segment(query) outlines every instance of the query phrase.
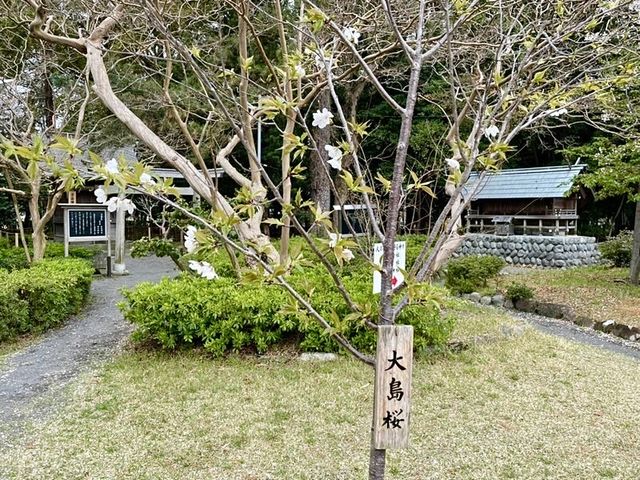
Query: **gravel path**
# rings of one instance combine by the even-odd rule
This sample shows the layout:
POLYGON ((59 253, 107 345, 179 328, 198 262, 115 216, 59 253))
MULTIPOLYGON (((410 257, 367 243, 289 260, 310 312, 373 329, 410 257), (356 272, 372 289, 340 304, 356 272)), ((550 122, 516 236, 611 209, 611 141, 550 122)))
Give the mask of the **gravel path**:
POLYGON ((27 422, 43 418, 63 400, 63 387, 81 372, 95 367, 113 356, 123 344, 133 327, 125 321, 116 305, 121 299, 120 288, 133 286, 143 281, 155 281, 176 273, 173 263, 167 258, 148 257, 143 259, 127 259, 127 267, 131 274, 109 278, 97 278, 93 281, 88 306, 59 329, 48 332, 35 344, 10 356, 0 367, 0 447, 8 444, 27 422))
POLYGON ((628 341, 621 338, 591 329, 578 326, 568 321, 553 319, 530 313, 520 312, 508 309, 508 313, 517 319, 523 321, 539 331, 569 340, 597 347, 609 351, 630 357, 640 361, 640 343, 628 341))

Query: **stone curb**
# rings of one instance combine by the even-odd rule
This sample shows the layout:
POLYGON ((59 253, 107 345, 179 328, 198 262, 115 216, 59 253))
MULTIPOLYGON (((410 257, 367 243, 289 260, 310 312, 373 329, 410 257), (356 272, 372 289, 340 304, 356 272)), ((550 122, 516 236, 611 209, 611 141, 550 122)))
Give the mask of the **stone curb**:
POLYGON ((591 328, 623 339, 640 343, 640 328, 623 324, 613 320, 597 321, 585 316, 577 315, 575 311, 567 305, 536 301, 534 300, 519 300, 514 303, 510 300, 499 294, 492 296, 482 296, 475 291, 474 293, 461 295, 462 297, 474 303, 493 306, 521 311, 527 313, 533 313, 544 317, 568 321, 582 327, 591 328))

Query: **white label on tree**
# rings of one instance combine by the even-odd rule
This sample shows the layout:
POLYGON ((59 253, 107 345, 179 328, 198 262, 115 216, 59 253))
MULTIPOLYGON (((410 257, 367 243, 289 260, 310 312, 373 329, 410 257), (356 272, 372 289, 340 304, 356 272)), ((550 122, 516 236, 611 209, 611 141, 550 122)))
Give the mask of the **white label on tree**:
MULTIPOLYGON (((399 241, 394 243, 394 255, 392 283, 392 288, 395 289, 401 285, 404 281, 404 276, 401 271, 406 268, 406 241, 399 241)), ((382 243, 375 243, 373 253, 373 263, 378 266, 382 267, 383 247, 382 243)), ((373 274, 373 293, 381 293, 382 272, 376 270, 373 274)))

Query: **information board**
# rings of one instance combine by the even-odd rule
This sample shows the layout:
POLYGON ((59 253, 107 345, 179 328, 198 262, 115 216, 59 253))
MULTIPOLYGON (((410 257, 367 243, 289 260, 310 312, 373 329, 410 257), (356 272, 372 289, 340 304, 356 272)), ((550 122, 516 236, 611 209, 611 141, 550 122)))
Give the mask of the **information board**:
POLYGON ((106 238, 107 218, 107 211, 103 209, 97 210, 81 209, 83 210, 75 210, 69 209, 68 212, 69 238, 85 237, 83 238, 92 237, 106 238))

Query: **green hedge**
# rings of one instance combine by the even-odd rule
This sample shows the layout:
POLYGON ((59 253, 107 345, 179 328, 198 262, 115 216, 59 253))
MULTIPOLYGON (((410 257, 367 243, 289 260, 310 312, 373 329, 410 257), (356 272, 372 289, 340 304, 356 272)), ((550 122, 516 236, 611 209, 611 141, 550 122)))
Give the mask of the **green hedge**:
MULTIPOLYGON (((280 286, 269 284, 242 284, 231 278, 221 278, 211 281, 185 274, 175 279, 164 279, 159 284, 144 283, 124 293, 126 300, 120 306, 126 318, 136 325, 134 340, 157 343, 166 350, 182 347, 201 346, 215 355, 247 349, 263 353, 271 346, 281 342, 294 342, 303 351, 338 351, 338 345, 312 318, 289 307, 292 303, 287 293, 280 286)), ((362 351, 372 353, 375 348, 375 332, 350 315, 347 306, 321 267, 311 267, 290 277, 291 283, 308 298, 316 310, 329 319, 336 329, 362 351)), ((411 324, 415 330, 414 344, 418 351, 431 347, 439 347, 445 344, 453 328, 453 319, 441 317, 439 309, 431 302, 426 305, 412 305, 405 309, 398 323, 411 324)), ((368 305, 375 318, 378 298, 371 293, 371 270, 365 273, 357 271, 343 275, 344 284, 359 305, 368 305)))
MULTIPOLYGON (((1 239, 0 244, 0 269, 5 269, 11 271, 27 268, 29 266, 27 262, 23 248, 17 248, 8 244, 5 239, 1 239)), ((70 246, 69 253, 70 257, 83 259, 91 261, 95 255, 96 251, 94 248, 90 248, 78 246, 70 246)), ((64 244, 52 242, 48 242, 45 253, 45 258, 64 258, 64 244)))
POLYGON ((608 238, 608 240, 599 244, 599 250, 603 259, 611 261, 615 267, 629 267, 631 262, 633 246, 633 232, 629 231, 621 231, 617 236, 608 238))
POLYGON ((501 258, 493 256, 472 255, 450 260, 447 265, 446 278, 446 286, 451 289, 454 293, 470 293, 487 286, 487 281, 497 276, 500 271, 507 263, 501 258))
POLYGON ((0 342, 20 334, 41 332, 59 324, 72 314, 78 312, 83 305, 88 295, 94 270, 93 266, 84 259, 47 259, 30 267, 10 272, 0 269, 0 342))

